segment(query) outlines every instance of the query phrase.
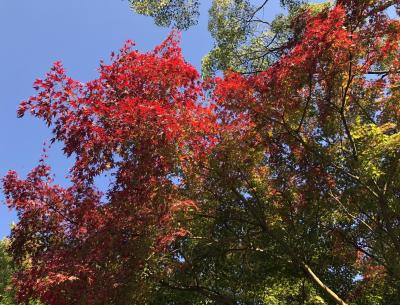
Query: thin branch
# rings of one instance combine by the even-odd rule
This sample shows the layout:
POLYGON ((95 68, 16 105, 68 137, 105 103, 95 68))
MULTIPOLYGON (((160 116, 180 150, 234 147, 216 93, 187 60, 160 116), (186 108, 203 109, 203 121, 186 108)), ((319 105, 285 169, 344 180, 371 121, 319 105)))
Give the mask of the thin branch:
POLYGON ((322 282, 319 278, 307 264, 303 262, 302 265, 302 266, 305 271, 316 284, 334 300, 335 300, 336 304, 341 305, 349 305, 341 299, 338 295, 322 282))
POLYGON ((348 211, 348 210, 345 206, 340 200, 338 197, 334 196, 332 192, 329 192, 330 197, 334 199, 342 208, 348 216, 349 216, 353 219, 359 221, 363 224, 372 232, 374 232, 374 231, 369 224, 368 224, 363 220, 354 215, 348 211))
POLYGON ((250 22, 260 10, 264 8, 264 7, 268 2, 270 0, 265 0, 262 5, 257 8, 250 17, 247 21, 248 22, 250 22))
POLYGON ((312 94, 312 74, 310 74, 309 85, 309 91, 305 107, 304 108, 302 116, 298 127, 296 131, 296 132, 300 132, 301 130, 301 128, 305 119, 305 117, 307 113, 308 108, 311 100, 312 94))
POLYGON ((350 53, 350 58, 348 74, 348 78, 346 86, 342 92, 341 103, 340 112, 340 116, 348 139, 349 139, 352 151, 353 157, 356 160, 358 160, 358 155, 355 143, 353 139, 346 119, 345 114, 345 107, 347 95, 354 76, 352 74, 352 57, 350 53))

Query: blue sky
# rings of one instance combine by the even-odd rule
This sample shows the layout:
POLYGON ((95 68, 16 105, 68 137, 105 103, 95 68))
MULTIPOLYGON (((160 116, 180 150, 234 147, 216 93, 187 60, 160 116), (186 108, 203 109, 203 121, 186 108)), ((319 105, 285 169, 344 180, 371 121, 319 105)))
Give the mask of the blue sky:
MULTIPOLYGON (((44 142, 49 140, 51 134, 41 121, 28 116, 21 119, 16 119, 16 110, 20 102, 33 94, 32 84, 35 79, 44 76, 54 61, 61 60, 70 76, 81 81, 86 81, 96 77, 98 64, 101 58, 107 60, 111 51, 119 49, 125 40, 130 39, 135 41, 139 50, 143 51, 150 50, 167 36, 170 30, 155 26, 151 18, 134 14, 129 8, 128 1, 114 0, 0 0, 0 143, 0 177, 4 176, 9 169, 15 169, 23 178, 38 162, 44 142)), ((199 24, 182 34, 182 47, 185 58, 199 68, 201 59, 212 47, 212 40, 207 30, 208 10, 211 0, 204 0, 202 4, 199 24)), ((65 184, 65 176, 72 163, 60 153, 60 146, 56 144, 50 152, 48 161, 51 165, 56 176, 56 183, 65 184)), ((0 239, 9 234, 11 221, 16 221, 16 214, 0 204, 0 239)), ((268 14, 276 12, 278 0, 274 0, 268 9, 268 14)), ((4 202, 4 196, 0 194, 0 200, 4 202)))

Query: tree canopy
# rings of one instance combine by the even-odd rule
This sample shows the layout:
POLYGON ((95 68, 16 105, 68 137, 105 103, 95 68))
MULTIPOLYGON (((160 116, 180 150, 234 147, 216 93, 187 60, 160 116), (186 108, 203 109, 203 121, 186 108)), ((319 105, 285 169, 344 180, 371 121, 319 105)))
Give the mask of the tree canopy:
MULTIPOLYGON (((396 0, 355 1, 345 0, 317 5, 303 4, 297 1, 283 2, 289 13, 269 23, 257 19, 257 14, 267 2, 257 7, 243 0, 215 0, 211 9, 210 29, 217 44, 204 61, 205 78, 183 59, 179 46, 179 35, 175 32, 151 52, 139 53, 130 41, 106 63, 101 64, 98 78, 85 84, 68 77, 58 61, 45 77, 34 82, 36 94, 20 105, 18 115, 30 114, 44 121, 52 130, 53 140, 62 143, 65 154, 76 161, 70 172, 71 187, 55 186, 45 156, 24 180, 11 170, 2 180, 8 206, 17 210, 19 221, 11 231, 9 251, 16 268, 12 278, 18 302, 36 299, 47 305, 80 304, 135 304, 174 305, 195 304, 256 305, 260 304, 357 305, 397 304, 400 293, 400 101, 400 22, 395 12, 400 5, 396 0), (96 188, 95 178, 106 173, 114 178, 104 194, 96 188), (226 71, 220 76, 212 76, 219 70, 226 71)), ((159 24, 170 24, 177 15, 160 11, 197 4, 193 1, 131 1, 134 8, 154 17, 159 24)))

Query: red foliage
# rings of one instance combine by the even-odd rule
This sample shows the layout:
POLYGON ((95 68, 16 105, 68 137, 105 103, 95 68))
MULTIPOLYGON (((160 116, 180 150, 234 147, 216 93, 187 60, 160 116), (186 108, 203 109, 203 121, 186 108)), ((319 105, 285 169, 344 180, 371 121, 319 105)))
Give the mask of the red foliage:
POLYGON ((173 228, 173 216, 177 211, 195 207, 195 203, 180 195, 179 187, 172 177, 177 176, 184 170, 188 160, 201 158, 215 139, 211 134, 215 128, 212 106, 206 105, 198 72, 182 59, 176 36, 172 35, 152 52, 142 54, 132 49, 133 43, 127 42, 118 55, 112 57, 111 65, 101 64, 99 78, 84 84, 67 77, 60 63, 56 62, 44 80, 37 80, 34 84, 37 94, 21 104, 18 114, 22 116, 27 110, 53 128, 54 141, 63 142, 66 155, 75 157, 75 163, 70 174, 73 185, 67 189, 52 184, 48 167, 41 164, 31 172, 25 180, 20 180, 13 171, 4 178, 4 189, 9 207, 17 209, 19 222, 12 231, 12 251, 17 262, 26 264, 26 268, 14 276, 19 300, 25 301, 32 297, 38 298, 47 304, 102 304, 111 299, 118 299, 124 286, 132 280, 152 248, 162 249, 175 238, 187 234, 183 228, 173 228), (111 171, 115 179, 108 192, 106 202, 101 202, 101 196, 93 185, 93 179, 106 171, 111 171))

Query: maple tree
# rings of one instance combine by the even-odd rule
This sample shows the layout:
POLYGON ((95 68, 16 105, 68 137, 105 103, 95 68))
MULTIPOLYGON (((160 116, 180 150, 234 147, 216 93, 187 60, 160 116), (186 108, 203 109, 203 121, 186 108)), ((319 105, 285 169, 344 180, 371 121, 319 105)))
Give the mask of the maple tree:
MULTIPOLYGON (((17 299, 23 302, 38 298, 45 304, 175 304, 260 304, 395 304, 400 293, 399 160, 400 21, 389 10, 400 7, 396 0, 355 1, 339 0, 335 4, 310 7, 291 2, 292 14, 279 29, 285 29, 273 54, 268 47, 263 50, 273 57, 265 64, 249 59, 250 65, 240 65, 214 56, 215 67, 231 68, 223 76, 201 80, 199 73, 182 58, 175 33, 152 52, 143 54, 134 50, 131 41, 107 64, 101 64, 99 78, 84 84, 67 77, 60 63, 56 63, 45 79, 35 81, 37 94, 21 104, 18 115, 29 112, 51 126, 55 141, 63 142, 65 155, 76 159, 70 174, 71 186, 66 188, 53 184, 50 169, 43 161, 23 180, 11 171, 2 181, 8 205, 18 211, 19 221, 12 231, 10 249, 14 262, 19 268, 14 277, 17 299), (95 178, 107 172, 114 178, 104 196, 95 188, 95 178)), ((225 1, 213 9, 217 20, 232 9, 225 1)), ((240 6, 250 17, 256 11, 240 6)))
POLYGON ((84 84, 67 77, 60 63, 56 63, 44 80, 36 80, 35 85, 38 94, 21 104, 19 111, 21 117, 27 110, 53 127, 54 140, 64 142, 64 152, 69 156, 75 156, 75 163, 70 174, 72 185, 67 188, 52 184, 50 169, 43 161, 22 181, 12 171, 4 179, 4 189, 9 205, 17 210, 19 223, 12 231, 11 252, 16 263, 27 267, 15 275, 18 297, 21 301, 35 296, 50 304, 103 303, 115 298, 118 304, 123 304, 118 298, 134 292, 129 288, 140 283, 139 277, 135 279, 137 270, 143 267, 156 239, 158 248, 162 248, 174 237, 184 235, 184 229, 170 227, 171 214, 195 207, 193 202, 181 196, 178 188, 173 179, 184 169, 185 162, 191 158, 201 158, 207 145, 213 141, 209 131, 212 121, 210 107, 200 105, 201 93, 198 72, 182 59, 174 34, 152 52, 144 54, 132 50, 132 43, 128 42, 110 65, 101 65, 99 79, 84 84), (114 179, 104 201, 94 186, 94 178, 106 171, 111 171, 114 179))

